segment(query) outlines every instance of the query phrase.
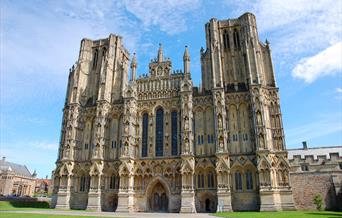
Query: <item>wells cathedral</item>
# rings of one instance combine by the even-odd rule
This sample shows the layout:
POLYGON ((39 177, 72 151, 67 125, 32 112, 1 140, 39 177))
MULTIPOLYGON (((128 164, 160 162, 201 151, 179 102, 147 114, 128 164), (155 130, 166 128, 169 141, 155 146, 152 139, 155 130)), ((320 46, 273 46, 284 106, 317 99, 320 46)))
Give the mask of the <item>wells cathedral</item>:
POLYGON ((88 209, 110 211, 121 211, 205 212, 253 210, 258 211, 291 210, 295 208, 289 176, 290 168, 285 147, 284 135, 278 88, 276 84, 269 43, 260 41, 258 36, 255 15, 247 13, 238 18, 223 20, 212 19, 205 24, 206 48, 200 49, 201 65, 201 87, 194 87, 191 77, 190 56, 186 46, 183 58, 184 70, 173 71, 171 60, 163 56, 163 49, 161 44, 156 57, 149 64, 149 74, 137 78, 138 60, 125 49, 121 37, 111 34, 108 38, 96 40, 82 39, 78 61, 70 70, 64 109, 59 152, 54 173, 54 203, 56 208, 88 209))

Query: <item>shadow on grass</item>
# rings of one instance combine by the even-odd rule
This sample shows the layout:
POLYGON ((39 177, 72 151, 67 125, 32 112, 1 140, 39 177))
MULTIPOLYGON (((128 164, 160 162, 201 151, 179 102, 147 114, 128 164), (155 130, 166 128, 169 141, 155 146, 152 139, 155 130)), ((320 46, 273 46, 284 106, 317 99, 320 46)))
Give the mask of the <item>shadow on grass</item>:
MULTIPOLYGON (((338 218, 342 217, 342 213, 337 213, 331 212, 333 213, 330 213, 324 214, 330 217, 328 218, 338 218)), ((315 215, 320 216, 324 215, 321 213, 309 212, 304 214, 313 215, 313 216, 315 215)))

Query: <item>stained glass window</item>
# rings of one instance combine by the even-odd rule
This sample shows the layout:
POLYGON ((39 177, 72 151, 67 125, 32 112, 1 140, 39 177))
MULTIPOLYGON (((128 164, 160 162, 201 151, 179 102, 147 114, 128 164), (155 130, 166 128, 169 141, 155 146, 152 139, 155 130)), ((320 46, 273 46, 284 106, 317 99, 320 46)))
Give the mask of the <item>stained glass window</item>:
POLYGON ((164 116, 164 112, 162 108, 159 108, 156 112, 156 135, 155 133, 156 137, 155 141, 156 145, 156 149, 155 152, 156 156, 163 156, 163 137, 164 133, 163 128, 164 116))
POLYGON ((148 114, 146 113, 143 114, 142 129, 143 127, 142 136, 142 157, 147 157, 148 138, 148 114))

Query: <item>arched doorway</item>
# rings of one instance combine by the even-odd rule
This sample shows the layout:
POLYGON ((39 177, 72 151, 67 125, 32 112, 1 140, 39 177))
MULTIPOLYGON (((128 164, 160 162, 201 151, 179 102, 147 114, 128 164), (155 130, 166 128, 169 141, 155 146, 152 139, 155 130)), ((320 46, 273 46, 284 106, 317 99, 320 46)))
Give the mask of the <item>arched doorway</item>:
POLYGON ((150 210, 154 212, 168 212, 168 204, 169 199, 167 195, 166 191, 163 185, 159 182, 157 182, 154 186, 151 192, 149 200, 150 202, 150 210))
POLYGON ((211 212, 210 205, 210 200, 207 198, 205 201, 205 211, 207 212, 211 212))

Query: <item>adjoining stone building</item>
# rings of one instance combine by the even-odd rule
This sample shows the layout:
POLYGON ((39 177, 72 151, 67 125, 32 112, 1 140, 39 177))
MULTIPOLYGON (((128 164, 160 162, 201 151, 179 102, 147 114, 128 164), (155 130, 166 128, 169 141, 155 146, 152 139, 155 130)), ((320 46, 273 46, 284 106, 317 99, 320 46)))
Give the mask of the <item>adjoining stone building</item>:
POLYGON ((4 156, 0 161, 0 195, 7 196, 33 196, 35 188, 35 175, 36 177, 35 171, 32 175, 24 164, 22 165, 6 161, 4 156))
POLYGON ((58 208, 72 208, 116 211, 214 212, 218 207, 224 211, 239 210, 293 210, 294 206, 289 177, 290 168, 285 147, 279 96, 272 63, 270 46, 268 42, 262 43, 258 37, 255 16, 249 12, 236 19, 220 20, 212 19, 205 25, 206 49, 201 48, 202 82, 201 87, 193 87, 190 71, 190 55, 186 47, 183 58, 184 66, 183 71, 178 70, 173 73, 171 60, 163 56, 163 50, 161 45, 156 58, 150 62, 148 75, 136 77, 138 64, 134 54, 131 60, 129 80, 129 69, 130 53, 122 46, 122 37, 110 34, 106 39, 94 40, 82 39, 78 61, 70 70, 64 109, 59 152, 54 173, 54 190, 53 205, 58 208))
POLYGON ((320 194, 324 201, 324 208, 330 210, 342 210, 342 146, 328 147, 308 148, 306 142, 303 142, 303 148, 297 149, 288 149, 288 157, 290 165, 290 179, 293 192, 294 201, 297 209, 317 209, 313 202, 313 199, 316 194, 320 194))

